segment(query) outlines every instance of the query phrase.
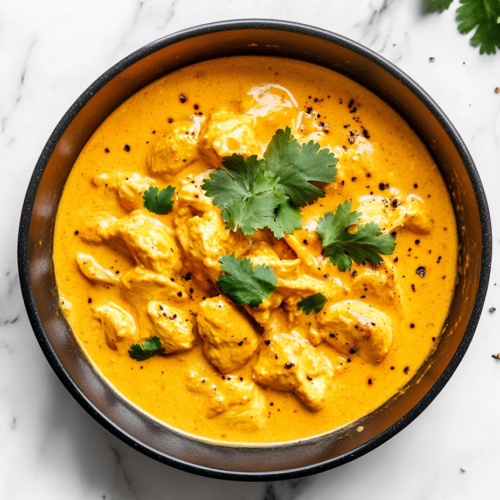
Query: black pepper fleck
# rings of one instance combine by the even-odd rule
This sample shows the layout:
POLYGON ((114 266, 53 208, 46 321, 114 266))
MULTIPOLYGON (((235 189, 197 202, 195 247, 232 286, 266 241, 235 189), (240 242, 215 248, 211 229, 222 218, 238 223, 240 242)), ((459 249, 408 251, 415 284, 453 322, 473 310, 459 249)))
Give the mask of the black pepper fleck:
POLYGON ((127 152, 130 152, 130 148, 131 149, 129 145, 127 144, 126 144, 123 149, 127 152))
POLYGON ((426 271, 425 267, 421 266, 417 268, 416 273, 422 278, 426 276, 426 271))
POLYGON ((181 103, 185 103, 187 101, 187 97, 186 97, 182 94, 180 94, 179 99, 181 103))

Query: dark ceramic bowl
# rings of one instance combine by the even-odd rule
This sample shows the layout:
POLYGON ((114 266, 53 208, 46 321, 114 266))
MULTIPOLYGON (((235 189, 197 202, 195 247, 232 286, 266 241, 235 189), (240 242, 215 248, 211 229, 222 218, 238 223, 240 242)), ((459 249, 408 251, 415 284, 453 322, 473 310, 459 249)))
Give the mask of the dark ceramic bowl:
POLYGON ((391 438, 417 417, 439 393, 454 372, 471 342, 482 308, 487 288, 491 262, 491 230, 488 206, 478 173, 464 143, 444 113, 418 85, 391 63, 357 43, 328 31, 288 22, 256 20, 217 23, 189 29, 160 39, 140 49, 114 66, 89 87, 68 111, 52 134, 36 166, 26 195, 20 224, 18 254, 20 279, 27 311, 37 339, 47 359, 62 382, 83 408, 108 430, 125 442, 150 457, 183 470, 218 478, 259 481, 304 476, 336 467, 363 455, 391 438), (460 269, 456 291, 444 332, 436 349, 403 391, 377 410, 348 426, 319 437, 283 445, 244 447, 213 444, 187 436, 168 428, 131 405, 98 376, 79 347, 69 326, 58 312, 58 297, 52 261, 52 235, 59 202, 67 177, 78 155, 92 134, 112 111, 137 91, 162 76, 185 66, 211 59, 237 55, 263 55, 284 57, 307 61, 342 73, 375 93, 399 113, 413 128, 434 157, 448 186, 458 222, 460 245, 460 269), (364 432, 355 432, 358 426, 364 426, 364 432))

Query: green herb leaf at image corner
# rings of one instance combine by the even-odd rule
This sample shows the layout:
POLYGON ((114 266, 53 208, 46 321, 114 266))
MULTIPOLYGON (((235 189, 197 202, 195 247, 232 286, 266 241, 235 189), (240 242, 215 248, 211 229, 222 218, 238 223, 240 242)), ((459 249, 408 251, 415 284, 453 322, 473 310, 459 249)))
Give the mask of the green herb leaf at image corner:
MULTIPOLYGON (((474 47, 479 47, 480 54, 496 54, 496 48, 500 49, 500 0, 460 0, 460 5, 456 11, 456 18, 459 23, 458 28, 459 32, 466 35, 476 28, 476 30, 470 41, 474 47)), ((442 13, 450 7, 454 0, 425 0, 425 4, 427 12, 435 12, 442 13)))

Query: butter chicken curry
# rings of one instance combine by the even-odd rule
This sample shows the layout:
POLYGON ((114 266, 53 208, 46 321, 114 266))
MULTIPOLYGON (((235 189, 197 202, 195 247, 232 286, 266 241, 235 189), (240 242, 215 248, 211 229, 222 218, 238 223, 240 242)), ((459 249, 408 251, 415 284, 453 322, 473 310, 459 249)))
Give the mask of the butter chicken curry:
POLYGON ((289 441, 321 434, 351 422, 376 409, 404 387, 430 353, 443 329, 453 294, 457 268, 457 234, 453 208, 444 182, 429 152, 404 120, 372 93, 340 74, 296 60, 259 57, 234 57, 200 63, 165 76, 135 94, 113 112, 88 141, 71 171, 59 206, 54 235, 54 263, 62 311, 85 352, 101 375, 132 403, 175 429, 220 442, 264 443, 289 441))

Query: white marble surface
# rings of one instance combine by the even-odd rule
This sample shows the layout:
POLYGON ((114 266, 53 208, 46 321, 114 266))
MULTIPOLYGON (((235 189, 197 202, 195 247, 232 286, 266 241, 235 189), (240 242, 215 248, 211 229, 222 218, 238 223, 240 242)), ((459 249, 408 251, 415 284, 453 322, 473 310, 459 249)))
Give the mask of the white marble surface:
MULTIPOLYGON (((500 95, 493 92, 500 83, 500 56, 482 56, 468 44, 468 38, 458 34, 452 11, 439 15, 423 15, 420 1, 372 0, 307 0, 88 0, 81 2, 66 0, 1 0, 0 9, 0 206, 4 214, 0 230, 0 417, 0 499, 96 499, 249 500, 396 499, 500 499, 498 476, 500 469, 500 362, 490 356, 500 351, 500 288, 500 267, 495 260, 486 306, 474 340, 461 366, 438 398, 414 423, 382 447, 344 467, 302 480, 263 484, 234 483, 191 476, 150 460, 114 438, 81 409, 59 382, 40 351, 29 324, 20 293, 16 259, 17 228, 23 197, 37 158, 58 120, 84 89, 111 65, 149 41, 184 28, 217 20, 257 17, 293 20, 331 29, 366 45, 397 64, 425 88, 450 117, 469 146, 483 180, 489 199, 494 228, 500 218, 500 95), (493 306, 499 307, 496 313, 487 312, 493 306)), ((500 242, 494 232, 494 250, 500 242)))

